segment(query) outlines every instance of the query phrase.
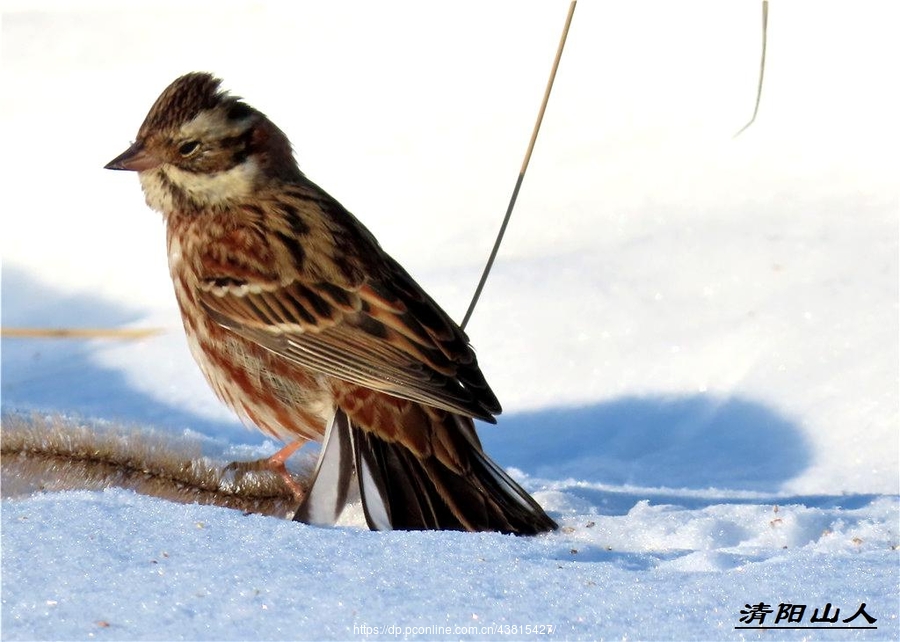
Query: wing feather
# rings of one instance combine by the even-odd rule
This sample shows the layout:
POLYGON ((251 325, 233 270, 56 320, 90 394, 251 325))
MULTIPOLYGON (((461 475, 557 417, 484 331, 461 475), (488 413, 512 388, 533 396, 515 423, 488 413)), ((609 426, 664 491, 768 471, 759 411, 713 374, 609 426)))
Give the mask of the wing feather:
POLYGON ((370 232, 335 200, 305 178, 299 182, 265 195, 281 215, 253 220, 243 227, 235 226, 242 234, 224 233, 242 253, 237 257, 213 255, 199 264, 214 267, 215 273, 199 274, 198 300, 220 325, 297 364, 352 383, 490 422, 502 408, 482 375, 467 336, 394 259, 382 250, 370 232), (280 256, 278 280, 259 268, 269 259, 248 260, 245 255, 250 247, 257 248, 257 257, 280 256), (253 243, 248 243, 246 229, 251 229, 253 243))
POLYGON ((199 300, 219 324, 293 362, 352 383, 461 414, 491 421, 500 408, 479 370, 467 340, 448 346, 438 339, 447 336, 443 328, 433 331, 419 322, 404 302, 371 288, 347 289, 331 284, 304 284, 297 281, 276 285, 268 284, 251 290, 244 284, 226 284, 219 278, 200 289, 199 300))

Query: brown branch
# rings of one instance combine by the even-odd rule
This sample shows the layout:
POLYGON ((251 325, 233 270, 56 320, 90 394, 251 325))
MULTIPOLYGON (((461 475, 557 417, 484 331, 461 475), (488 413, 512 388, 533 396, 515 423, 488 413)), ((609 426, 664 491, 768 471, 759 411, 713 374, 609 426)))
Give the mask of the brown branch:
MULTIPOLYGON (((3 415, 0 433, 0 466, 2 498, 21 497, 39 492, 69 490, 98 490, 110 487, 118 487, 176 502, 208 504, 279 517, 290 517, 296 509, 298 500, 279 476, 266 472, 229 473, 224 463, 201 456, 199 442, 151 431, 122 428, 101 428, 80 424, 58 417, 3 415)), ((305 487, 310 472, 301 473, 300 485, 305 487)))

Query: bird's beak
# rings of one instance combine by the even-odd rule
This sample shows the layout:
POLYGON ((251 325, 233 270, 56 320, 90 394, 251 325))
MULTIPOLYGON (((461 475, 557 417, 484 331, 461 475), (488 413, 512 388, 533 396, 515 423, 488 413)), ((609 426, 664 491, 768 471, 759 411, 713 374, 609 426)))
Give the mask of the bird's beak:
POLYGON ((160 165, 162 161, 149 153, 141 142, 135 142, 131 147, 104 166, 104 169, 137 171, 139 172, 152 169, 160 165))

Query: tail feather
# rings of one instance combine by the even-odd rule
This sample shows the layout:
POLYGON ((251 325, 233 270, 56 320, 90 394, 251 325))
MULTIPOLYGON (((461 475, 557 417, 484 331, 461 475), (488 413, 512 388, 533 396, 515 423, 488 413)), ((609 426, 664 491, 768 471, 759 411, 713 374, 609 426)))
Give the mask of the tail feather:
POLYGON ((348 475, 324 472, 328 466, 337 466, 343 472, 351 461, 355 470, 367 523, 372 530, 446 530, 491 531, 520 534, 533 534, 553 530, 558 527, 530 495, 483 452, 471 419, 441 411, 434 417, 440 425, 422 427, 440 433, 441 452, 415 453, 398 440, 388 441, 350 419, 344 411, 339 409, 327 434, 319 464, 310 492, 293 519, 322 525, 321 515, 334 516, 330 523, 336 521, 335 504, 346 489, 334 491, 334 479, 343 484, 348 475), (318 490, 320 484, 329 490, 318 490), (337 439, 337 447, 330 443, 337 439))
POLYGON ((388 530, 459 529, 451 513, 434 486, 428 483, 428 477, 413 455, 407 450, 400 448, 354 426, 352 430, 354 449, 363 479, 374 479, 374 484, 360 483, 361 498, 368 525, 374 530, 388 530), (380 514, 386 516, 386 523, 377 519, 380 514))
POLYGON ((294 520, 321 526, 331 526, 336 522, 345 506, 354 470, 349 418, 342 411, 338 411, 326 429, 321 452, 313 476, 313 480, 302 502, 294 515, 294 520))

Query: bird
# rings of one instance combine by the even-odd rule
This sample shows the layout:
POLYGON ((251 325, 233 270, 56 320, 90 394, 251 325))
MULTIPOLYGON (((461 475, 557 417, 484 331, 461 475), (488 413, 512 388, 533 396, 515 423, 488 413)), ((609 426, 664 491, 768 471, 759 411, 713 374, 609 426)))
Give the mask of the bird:
POLYGON ((473 419, 494 423, 502 407, 482 373, 466 333, 380 245, 371 232, 341 204, 301 172, 288 137, 266 115, 222 88, 222 80, 207 72, 192 72, 175 79, 154 102, 129 148, 104 168, 137 172, 147 205, 161 213, 166 229, 168 265, 190 352, 216 395, 244 421, 288 445, 270 458, 275 468, 307 441, 322 441, 318 463, 293 520, 321 526, 335 525, 353 488, 358 488, 367 525, 371 530, 462 530, 532 535, 555 530, 557 525, 530 495, 484 452, 473 419))

